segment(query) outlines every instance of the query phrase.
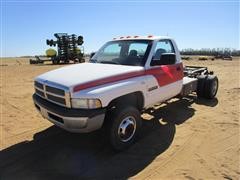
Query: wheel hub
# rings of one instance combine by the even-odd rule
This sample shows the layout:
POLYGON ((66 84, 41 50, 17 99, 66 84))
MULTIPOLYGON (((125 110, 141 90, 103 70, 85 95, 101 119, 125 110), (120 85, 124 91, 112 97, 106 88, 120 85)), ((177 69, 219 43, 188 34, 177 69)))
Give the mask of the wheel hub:
POLYGON ((122 121, 119 126, 118 131, 118 135, 120 139, 122 142, 126 142, 130 140, 133 136, 135 134, 136 128, 136 121, 134 117, 130 116, 122 120, 122 121))

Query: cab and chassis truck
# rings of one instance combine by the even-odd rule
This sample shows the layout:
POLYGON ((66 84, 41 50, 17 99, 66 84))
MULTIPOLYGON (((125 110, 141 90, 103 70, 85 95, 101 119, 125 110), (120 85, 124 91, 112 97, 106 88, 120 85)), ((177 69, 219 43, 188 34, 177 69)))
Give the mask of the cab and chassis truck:
POLYGON ((175 97, 184 96, 191 94, 197 94, 199 98, 213 99, 217 93, 218 87, 218 78, 212 72, 208 71, 207 67, 183 66, 180 54, 176 44, 172 38, 160 36, 132 37, 128 36, 113 39, 105 44, 90 58, 89 62, 81 64, 70 65, 42 74, 35 78, 34 84, 35 92, 33 95, 33 100, 36 108, 41 114, 45 118, 57 126, 71 132, 82 133, 87 133, 102 128, 106 131, 108 137, 113 148, 117 150, 122 150, 130 146, 136 139, 142 124, 141 112, 157 103, 163 102, 175 97))

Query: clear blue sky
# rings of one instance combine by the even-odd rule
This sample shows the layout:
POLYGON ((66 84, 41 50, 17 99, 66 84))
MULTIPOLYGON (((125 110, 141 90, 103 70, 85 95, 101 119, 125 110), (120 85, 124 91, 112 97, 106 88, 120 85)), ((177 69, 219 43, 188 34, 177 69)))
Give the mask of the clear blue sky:
POLYGON ((70 34, 75 33, 75 34, 84 36, 84 42, 85 52, 90 52, 98 50, 102 44, 114 37, 133 35, 168 35, 175 38, 180 49, 187 48, 212 48, 223 47, 239 49, 239 1, 213 1, 209 3, 208 1, 184 1, 180 2, 176 1, 169 2, 165 1, 140 1, 136 2, 132 1, 120 1, 116 2, 104 1, 99 2, 97 1, 58 1, 19 1, 3 0, 1 4, 1 29, 2 33, 1 42, 2 56, 14 56, 43 54, 48 47, 46 44, 46 39, 52 39, 55 32, 66 32, 70 34))

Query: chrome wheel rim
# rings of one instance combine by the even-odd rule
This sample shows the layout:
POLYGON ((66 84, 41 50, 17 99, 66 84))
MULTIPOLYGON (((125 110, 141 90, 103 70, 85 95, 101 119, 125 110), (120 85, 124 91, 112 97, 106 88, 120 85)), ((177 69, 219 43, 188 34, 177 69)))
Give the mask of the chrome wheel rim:
POLYGON ((133 116, 129 116, 122 120, 122 121, 119 126, 118 131, 118 135, 120 139, 122 142, 126 142, 130 140, 131 140, 135 133, 136 129, 136 121, 134 117, 133 116))

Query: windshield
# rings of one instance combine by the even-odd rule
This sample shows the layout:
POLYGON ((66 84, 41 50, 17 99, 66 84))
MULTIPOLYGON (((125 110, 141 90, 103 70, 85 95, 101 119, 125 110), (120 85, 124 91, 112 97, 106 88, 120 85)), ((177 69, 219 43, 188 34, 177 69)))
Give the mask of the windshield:
POLYGON ((151 40, 123 40, 121 41, 111 41, 105 44, 90 60, 90 62, 95 63, 118 64, 122 65, 139 66, 144 66, 150 50, 152 42, 151 40))

